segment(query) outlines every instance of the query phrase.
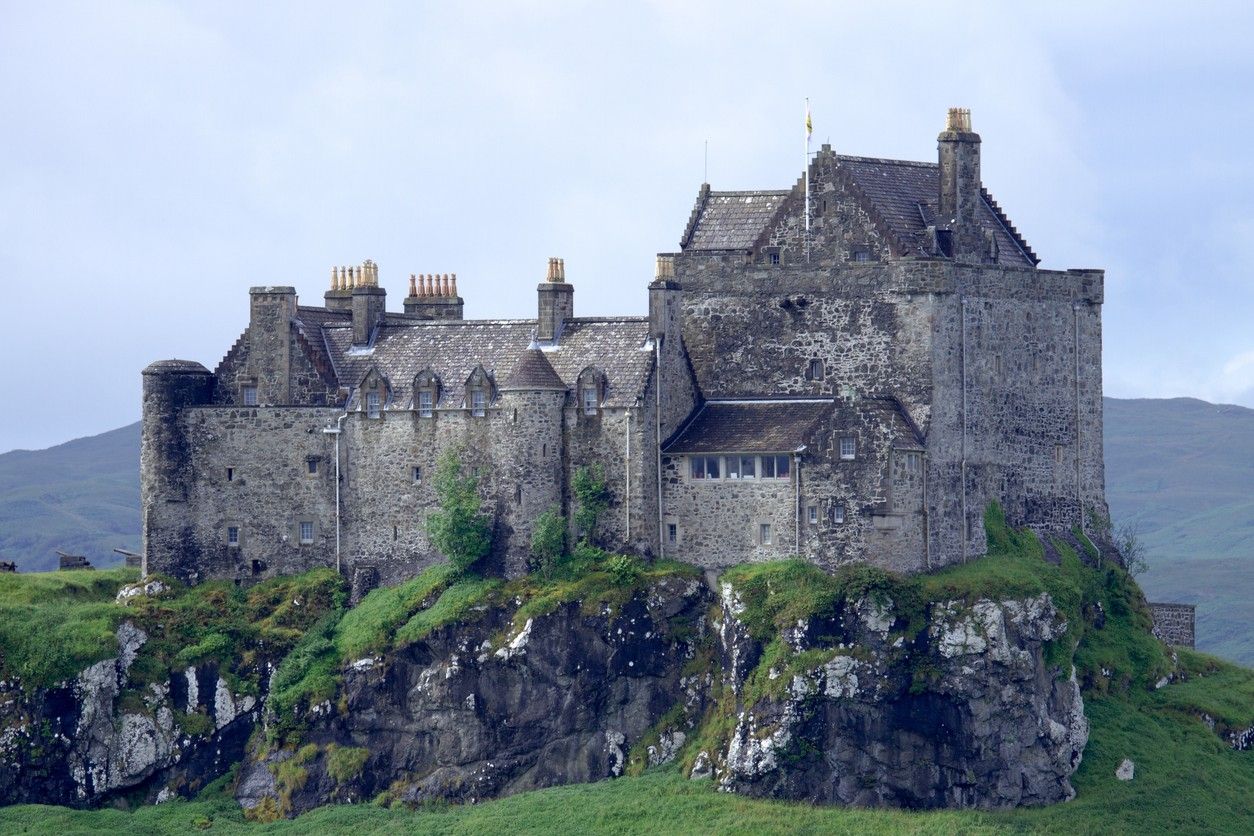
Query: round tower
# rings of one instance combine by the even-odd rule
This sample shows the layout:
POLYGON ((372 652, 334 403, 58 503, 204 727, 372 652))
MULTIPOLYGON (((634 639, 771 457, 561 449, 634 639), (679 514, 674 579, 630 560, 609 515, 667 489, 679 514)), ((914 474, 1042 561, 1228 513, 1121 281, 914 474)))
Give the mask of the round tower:
POLYGON ((153 363, 143 370, 141 449, 140 459, 143 573, 161 572, 191 581, 197 572, 198 551, 192 538, 186 535, 191 522, 187 517, 187 500, 192 477, 187 440, 180 414, 186 407, 210 403, 214 376, 201 363, 185 360, 166 360, 153 363))
POLYGON ((499 390, 504 426, 500 437, 502 465, 497 482, 506 534, 505 572, 509 578, 525 574, 535 520, 550 508, 562 512, 564 460, 563 413, 567 388, 540 349, 532 348, 524 352, 499 390))

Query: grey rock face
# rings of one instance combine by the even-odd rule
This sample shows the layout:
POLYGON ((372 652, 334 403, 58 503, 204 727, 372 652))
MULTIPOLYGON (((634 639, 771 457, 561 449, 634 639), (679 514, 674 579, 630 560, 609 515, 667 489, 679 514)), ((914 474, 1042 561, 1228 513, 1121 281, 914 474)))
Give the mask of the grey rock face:
POLYGON ((1124 758, 1116 770, 1115 775, 1118 780, 1123 781, 1132 781, 1135 776, 1135 764, 1131 759, 1124 758))
MULTIPOLYGON (((751 795, 863 806, 1000 808, 1058 802, 1074 796, 1068 779, 1079 763, 1089 732, 1075 678, 1061 680, 1042 661, 1042 643, 1061 636, 1067 627, 1046 595, 1027 600, 935 603, 918 647, 893 634, 894 619, 885 608, 858 602, 841 621, 790 631, 800 650, 817 648, 805 635, 840 635, 829 660, 783 681, 772 695, 742 709, 722 760, 721 788, 751 795)), ((741 642, 723 648, 733 659, 745 653, 741 642)), ((725 605, 724 620, 734 620, 734 611, 725 605)))
MULTIPOLYGON (((476 620, 439 630, 377 663, 345 666, 343 690, 347 711, 314 718, 301 742, 318 744, 320 753, 304 767, 309 774, 302 787, 276 803, 293 814, 335 800, 369 798, 388 788, 405 800, 449 799, 468 802, 548 786, 599 780, 623 774, 630 751, 670 708, 689 699, 689 685, 680 672, 695 652, 700 624, 713 597, 700 580, 670 577, 634 597, 613 617, 605 610, 586 615, 578 601, 527 620, 522 628, 513 628, 509 608, 489 610, 476 620), (359 778, 340 786, 326 774, 326 745, 366 748, 371 753, 359 778)), ((269 764, 252 761, 244 766, 238 799, 250 808, 278 792, 261 774, 269 764)), ((681 733, 662 736, 649 759, 659 762, 673 757, 684 739, 681 733)), ((700 715, 700 694, 691 716, 700 715)))
POLYGON ((28 695, 17 682, 0 683, 0 803, 58 803, 92 807, 118 794, 142 791, 148 801, 191 793, 221 774, 240 757, 256 720, 255 697, 233 695, 215 668, 189 668, 189 681, 206 680, 214 690, 189 688, 176 696, 169 686, 151 685, 143 692, 142 706, 118 700, 128 683, 129 669, 148 636, 128 621, 117 630, 119 656, 90 665, 72 681, 28 695), (214 720, 214 732, 206 736, 191 736, 176 723, 175 710, 187 713, 202 711, 214 720))

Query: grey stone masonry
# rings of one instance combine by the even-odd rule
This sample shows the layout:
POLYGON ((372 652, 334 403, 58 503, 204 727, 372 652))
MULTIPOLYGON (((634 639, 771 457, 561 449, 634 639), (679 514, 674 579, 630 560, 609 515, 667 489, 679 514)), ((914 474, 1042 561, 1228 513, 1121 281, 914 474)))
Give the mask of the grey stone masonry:
POLYGON ((1149 603, 1153 618, 1155 634, 1168 645, 1195 648, 1195 606, 1190 604, 1168 603, 1154 603, 1149 603))
POLYGON ((338 566, 358 590, 402 580, 443 559, 426 538, 437 462, 450 451, 477 477, 483 512, 493 523, 491 570, 514 576, 526 571, 533 521, 550 508, 573 517, 572 480, 582 467, 601 470, 610 505, 588 536, 603 547, 710 567, 798 555, 828 569, 860 561, 902 572, 927 571, 984 553, 983 513, 996 501, 1012 525, 1065 533, 1107 516, 1102 451, 1102 270, 1040 270, 1037 256, 981 181, 981 141, 966 110, 952 109, 929 162, 844 156, 824 146, 789 189, 718 192, 702 184, 676 253, 659 253, 653 277, 641 277, 648 317, 577 317, 563 259, 550 257, 532 319, 466 320, 455 274, 411 276, 403 313, 388 312, 378 264, 334 269, 323 307, 300 306, 292 286, 253 287, 248 326, 213 372, 196 363, 165 361, 146 368, 141 462, 145 567, 187 579, 230 578, 240 582, 320 566, 338 566))

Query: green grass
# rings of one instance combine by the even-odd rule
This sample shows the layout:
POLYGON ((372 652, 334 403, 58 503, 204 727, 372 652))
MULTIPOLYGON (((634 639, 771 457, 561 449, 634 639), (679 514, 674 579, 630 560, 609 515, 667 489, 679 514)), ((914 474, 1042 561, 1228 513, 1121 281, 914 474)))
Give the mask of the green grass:
POLYGON ((91 664, 117 655, 115 631, 128 610, 114 603, 118 588, 138 577, 138 570, 121 568, 110 570, 82 570, 33 574, 0 574, 0 678, 18 676, 27 688, 44 687, 69 679, 91 664))

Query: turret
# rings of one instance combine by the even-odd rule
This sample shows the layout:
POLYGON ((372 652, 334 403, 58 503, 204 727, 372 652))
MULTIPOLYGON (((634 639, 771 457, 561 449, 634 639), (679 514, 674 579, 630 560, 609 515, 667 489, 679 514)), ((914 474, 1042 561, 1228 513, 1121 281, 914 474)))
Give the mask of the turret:
POLYGON ((565 322, 573 317, 573 286, 566 282, 563 258, 549 258, 546 280, 538 285, 538 309, 537 340, 543 343, 551 343, 558 340, 565 322))
POLYGON ((180 415, 186 407, 209 404, 213 389, 213 375, 200 363, 182 360, 166 360, 153 363, 143 370, 141 449, 140 457, 143 572, 163 572, 191 581, 197 570, 197 555, 193 540, 182 535, 191 521, 180 518, 186 511, 192 471, 188 461, 188 442, 180 415))
POLYGON ((452 274, 427 274, 410 276, 409 293, 403 304, 405 313, 418 316, 423 319, 447 319, 458 320, 463 319, 464 301, 458 294, 456 273, 452 274))
POLYGON ((497 483, 505 494, 503 519, 509 533, 505 568, 507 576, 518 576, 526 572, 524 556, 529 552, 531 535, 536 518, 547 510, 561 509, 564 466, 563 435, 563 412, 567 388, 541 350, 533 348, 524 352, 510 374, 498 389, 501 409, 509 415, 510 425, 501 466, 498 470, 497 483))
POLYGON ((944 255, 956 258, 982 256, 988 247, 978 221, 979 204, 982 200, 980 164, 980 136, 971 129, 970 109, 949 108, 945 129, 938 136, 939 190, 936 222, 938 247, 944 255))
POLYGON ((357 271, 354 284, 351 290, 351 302, 354 345, 368 345, 376 327, 383 319, 385 313, 386 291, 378 285, 378 266, 368 259, 357 271))

